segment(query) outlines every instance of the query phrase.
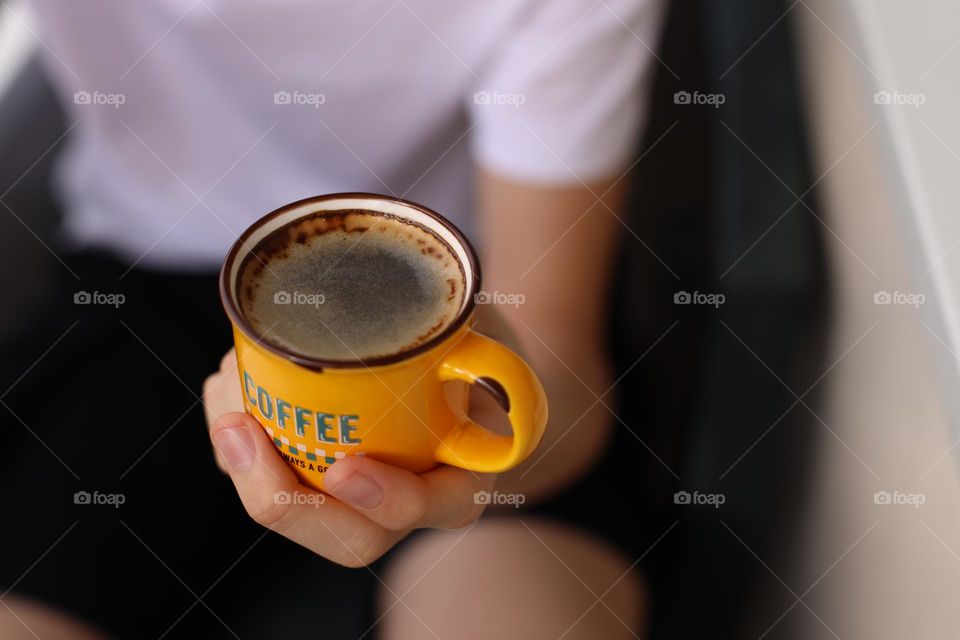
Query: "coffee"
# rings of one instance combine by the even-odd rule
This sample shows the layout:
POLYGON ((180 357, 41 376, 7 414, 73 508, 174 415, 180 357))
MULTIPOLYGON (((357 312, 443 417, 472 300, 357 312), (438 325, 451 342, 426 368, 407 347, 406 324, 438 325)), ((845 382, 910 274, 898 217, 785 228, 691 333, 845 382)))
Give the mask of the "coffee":
POLYGON ((242 314, 261 338, 314 359, 338 361, 369 360, 404 353, 434 338, 455 320, 463 304, 466 286, 464 272, 451 247, 431 231, 411 221, 383 213, 364 210, 321 211, 278 228, 259 242, 241 265, 236 291, 242 314))

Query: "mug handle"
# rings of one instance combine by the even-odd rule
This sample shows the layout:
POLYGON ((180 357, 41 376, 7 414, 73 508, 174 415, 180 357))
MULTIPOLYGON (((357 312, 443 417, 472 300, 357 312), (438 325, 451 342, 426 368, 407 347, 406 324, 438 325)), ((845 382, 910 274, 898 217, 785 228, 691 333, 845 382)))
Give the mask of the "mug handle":
POLYGON ((506 411, 513 431, 512 435, 496 434, 481 426, 466 415, 460 416, 457 423, 442 440, 435 452, 435 459, 439 462, 479 472, 499 473, 517 466, 529 456, 540 442, 546 427, 548 413, 546 397, 542 385, 527 363, 507 347, 470 329, 441 360, 438 370, 440 381, 457 380, 480 385, 490 392, 506 411))

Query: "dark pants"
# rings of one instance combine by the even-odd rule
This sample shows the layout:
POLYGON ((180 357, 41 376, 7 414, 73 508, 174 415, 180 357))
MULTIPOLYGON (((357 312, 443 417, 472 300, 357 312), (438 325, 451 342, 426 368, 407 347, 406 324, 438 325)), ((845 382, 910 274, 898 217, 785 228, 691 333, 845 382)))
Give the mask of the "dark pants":
POLYGON ((2 395, 0 444, 3 496, 3 537, 0 546, 0 589, 53 603, 123 638, 164 638, 352 637, 360 637, 373 621, 369 614, 376 581, 370 571, 340 568, 256 525, 247 517, 230 481, 214 464, 199 396, 203 381, 231 345, 229 327, 219 304, 214 274, 174 275, 134 269, 121 278, 127 268, 103 255, 85 254, 64 257, 78 279, 63 268, 45 290, 42 303, 22 319, 22 330, 0 338, 0 391, 2 395), (91 304, 76 304, 79 292, 89 293, 91 304))
MULTIPOLYGON (((3 539, 0 545, 0 588, 58 605, 122 638, 291 638, 308 637, 357 638, 371 630, 380 563, 369 569, 343 569, 258 526, 247 517, 229 479, 216 468, 200 401, 201 385, 231 345, 229 325, 219 304, 214 274, 178 275, 128 268, 104 255, 82 254, 64 259, 79 278, 60 267, 57 280, 46 285, 42 302, 0 346, 0 381, 2 428, 3 539), (75 295, 88 295, 90 304, 76 304, 75 295)), ((647 363, 663 379, 665 362, 686 343, 669 335, 661 343, 662 356, 641 359, 628 344, 617 351, 624 368, 621 414, 631 429, 618 422, 613 443, 590 475, 551 500, 521 512, 490 513, 491 518, 534 513, 575 524, 619 546, 629 563, 646 554, 668 526, 656 505, 656 474, 667 474, 644 444, 658 432, 657 385, 648 381, 647 363)), ((469 575, 449 588, 469 593, 469 575)))

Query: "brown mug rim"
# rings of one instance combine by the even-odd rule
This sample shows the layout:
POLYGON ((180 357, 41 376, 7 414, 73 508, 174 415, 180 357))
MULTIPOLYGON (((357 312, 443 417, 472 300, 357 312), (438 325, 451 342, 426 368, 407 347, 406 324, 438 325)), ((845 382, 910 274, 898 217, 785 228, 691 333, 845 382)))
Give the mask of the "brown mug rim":
MULTIPOLYGON (((231 322, 259 346, 279 357, 311 370, 367 368, 393 364, 413 358, 434 348, 459 330, 471 315, 475 306, 474 296, 480 289, 482 279, 479 261, 475 249, 460 229, 442 215, 420 204, 401 198, 366 192, 342 192, 304 198, 275 209, 250 224, 240 235, 226 254, 219 276, 219 292, 222 305, 231 322), (471 279, 466 283, 464 305, 458 314, 440 333, 421 344, 394 354, 372 358, 344 360, 316 358, 272 342, 265 336, 255 331, 240 310, 236 297, 235 284, 231 295, 230 274, 236 261, 245 248, 249 239, 254 232, 275 218, 295 208, 342 199, 364 199, 397 204, 417 210, 434 220, 447 229, 464 248, 471 272, 471 279)), ((374 214, 385 214, 381 211, 369 209, 374 214)))

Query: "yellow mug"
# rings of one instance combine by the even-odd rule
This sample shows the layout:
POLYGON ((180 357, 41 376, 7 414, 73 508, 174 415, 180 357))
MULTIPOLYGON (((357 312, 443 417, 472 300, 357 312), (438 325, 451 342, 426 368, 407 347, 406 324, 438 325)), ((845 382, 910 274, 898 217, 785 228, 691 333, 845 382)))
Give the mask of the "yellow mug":
POLYGON ((228 253, 220 275, 220 296, 233 327, 239 377, 245 410, 259 421, 285 460, 304 484, 322 490, 325 472, 336 460, 349 455, 366 456, 419 473, 444 464, 480 472, 503 472, 518 465, 532 453, 541 440, 547 421, 547 401, 541 384, 528 365, 507 347, 472 330, 475 298, 480 293, 481 273, 476 253, 462 233, 441 215, 406 200, 365 193, 347 193, 319 196, 295 202, 267 214, 242 233, 228 253), (465 277, 465 293, 458 314, 443 331, 420 345, 393 355, 366 360, 326 361, 304 355, 258 334, 245 318, 239 300, 238 284, 244 259, 271 233, 308 215, 346 210, 362 210, 386 217, 394 217, 426 229, 453 251, 465 277), (493 395, 507 412, 513 435, 496 434, 467 417, 469 387, 461 382, 479 385, 493 395))

